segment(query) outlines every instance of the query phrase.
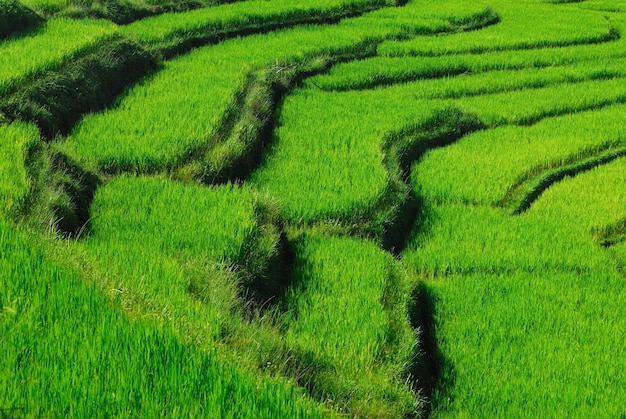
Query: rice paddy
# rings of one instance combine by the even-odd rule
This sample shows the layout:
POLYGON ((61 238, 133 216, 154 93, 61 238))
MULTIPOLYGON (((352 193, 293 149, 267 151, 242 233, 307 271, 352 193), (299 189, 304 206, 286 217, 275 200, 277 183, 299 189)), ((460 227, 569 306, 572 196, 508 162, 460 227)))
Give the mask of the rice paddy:
POLYGON ((497 0, 468 4, 459 0, 316 0, 309 3, 280 1, 106 3, 9 0, 0 4, 0 354, 0 417, 397 417, 579 417, 612 418, 626 416, 626 324, 622 310, 626 299, 626 132, 625 7, 620 1, 497 0))

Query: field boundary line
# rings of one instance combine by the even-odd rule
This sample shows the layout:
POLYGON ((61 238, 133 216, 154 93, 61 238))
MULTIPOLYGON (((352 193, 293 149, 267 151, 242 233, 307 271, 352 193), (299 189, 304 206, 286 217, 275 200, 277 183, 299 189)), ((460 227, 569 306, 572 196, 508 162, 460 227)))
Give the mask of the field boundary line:
POLYGON ((572 160, 571 159, 556 167, 544 169, 539 168, 539 172, 532 172, 525 175, 509 189, 505 195, 496 205, 501 208, 508 209, 511 215, 520 215, 530 208, 535 201, 549 188, 555 183, 567 177, 573 177, 593 169, 599 166, 607 164, 621 157, 626 156, 626 146, 622 142, 618 144, 610 144, 591 153, 587 153, 572 160))

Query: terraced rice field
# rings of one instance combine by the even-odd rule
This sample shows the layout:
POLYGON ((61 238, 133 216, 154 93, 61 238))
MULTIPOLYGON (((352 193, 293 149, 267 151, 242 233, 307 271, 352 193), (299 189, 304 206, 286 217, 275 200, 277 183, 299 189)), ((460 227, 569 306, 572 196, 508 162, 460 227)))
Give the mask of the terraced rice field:
POLYGON ((0 1, 0 417, 224 417, 275 418, 344 417, 622 417, 626 415, 626 75, 626 5, 620 0, 497 0, 473 2, 458 0, 349 0, 203 2, 81 2, 49 0, 0 1))

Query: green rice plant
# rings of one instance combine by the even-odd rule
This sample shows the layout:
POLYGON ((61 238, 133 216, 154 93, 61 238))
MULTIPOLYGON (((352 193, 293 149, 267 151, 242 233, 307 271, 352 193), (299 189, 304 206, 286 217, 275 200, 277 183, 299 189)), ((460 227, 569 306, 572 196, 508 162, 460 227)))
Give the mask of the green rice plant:
POLYGON ((555 183, 567 177, 574 176, 599 166, 607 164, 619 158, 626 156, 626 146, 621 144, 613 145, 593 151, 587 156, 578 156, 570 161, 565 160, 559 165, 549 168, 541 168, 535 172, 530 172, 520 178, 507 192, 503 199, 501 199, 498 205, 511 210, 512 214, 517 215, 525 212, 540 195, 555 183))
POLYGON ((619 77, 606 80, 596 80, 562 84, 535 89, 528 89, 480 96, 473 96, 463 97, 450 101, 450 103, 478 116, 487 126, 495 126, 505 124, 528 125, 539 121, 545 118, 593 109, 597 109, 609 105, 624 103, 625 99, 624 79, 619 77))
MULTIPOLYGON (((383 196, 385 185, 381 149, 374 148, 385 136, 409 126, 418 126, 431 116, 442 101, 420 101, 421 83, 406 85, 368 92, 325 93, 311 89, 301 91, 287 98, 283 106, 275 135, 277 144, 272 147, 263 167, 253 175, 252 182, 283 201, 285 217, 289 220, 307 223, 330 217, 336 220, 357 219, 367 213, 378 197, 383 196), (312 200, 302 199, 305 195, 316 197, 312 200)), ((484 96, 464 97, 444 103, 457 104, 480 116, 489 124, 527 122, 551 115, 596 107, 623 99, 623 84, 619 78, 605 81, 567 84, 541 89, 530 89, 484 96)), ((511 162, 507 165, 516 173, 509 175, 503 174, 502 190, 492 189, 486 176, 482 193, 494 194, 493 203, 503 197, 507 190, 523 172, 511 162)), ((439 182, 431 176, 433 187, 442 191, 439 195, 449 197, 450 187, 466 188, 469 193, 477 194, 474 182, 439 182)), ((607 135, 597 138, 597 148, 620 141, 619 124, 604 128, 607 135)), ((570 138, 561 140, 570 147, 565 155, 588 152, 591 146, 580 137, 577 143, 570 143, 570 138)), ((541 163, 542 156, 538 153, 528 156, 527 170, 532 170, 541 163)), ((469 171, 482 160, 471 159, 463 169, 469 171)), ((483 145, 477 140, 476 153, 484 155, 483 145)), ((551 149, 552 153, 563 159, 563 152, 551 149)), ((613 110, 613 119, 619 121, 619 110, 613 110)), ((494 176, 489 166, 485 164, 485 173, 494 176)), ((445 88, 445 81, 441 81, 440 94, 445 88)), ((458 198, 467 202, 471 197, 463 196, 458 198)), ((478 139, 490 134, 475 134, 478 139)), ((502 128, 503 133, 507 129, 515 132, 516 128, 502 128)), ((421 172, 427 179, 430 171, 426 171, 421 172)), ((461 86, 473 86, 469 80, 461 86)), ((552 143, 546 142, 545 148, 552 147, 552 143)), ((461 169, 459 177, 466 177, 461 169)))
POLYGON ((241 190, 233 186, 226 186, 219 188, 207 188, 180 184, 156 178, 137 178, 125 175, 117 178, 98 190, 92 206, 92 217, 90 231, 90 241, 131 242, 143 241, 145 245, 149 243, 169 253, 176 252, 195 255, 205 254, 216 260, 239 260, 242 256, 244 245, 256 228, 253 209, 254 203, 253 193, 248 188, 241 190), (179 210, 172 212, 173 207, 179 210))
POLYGON ((0 217, 14 218, 22 211, 30 196, 31 190, 31 182, 26 168, 30 154, 39 143, 39 133, 34 126, 21 123, 16 123, 8 125, 0 125, 0 206, 2 210, 0 217))
MULTIPOLYGON (((399 160, 407 150, 398 150, 396 156, 391 156, 390 148, 403 141, 409 142, 404 147, 411 148, 415 142, 431 140, 430 136, 441 136, 440 143, 462 135, 462 131, 473 129, 470 122, 453 108, 437 107, 426 101, 413 101, 411 107, 393 92, 381 91, 334 94, 312 90, 296 90, 284 100, 274 135, 275 139, 268 152, 264 164, 251 176, 251 183, 258 189, 278 198, 282 205, 282 212, 287 220, 296 224, 308 224, 328 220, 349 225, 370 221, 380 207, 398 205, 393 194, 400 193, 405 200, 405 192, 398 182, 402 182, 402 172, 406 169, 399 160)), ((387 218, 383 223, 391 222, 387 218)))
POLYGON ((342 27, 309 27, 227 41, 214 47, 197 50, 186 56, 166 63, 164 69, 133 89, 119 101, 118 106, 104 113, 91 115, 82 121, 67 140, 59 144, 60 149, 93 170, 111 173, 129 170, 147 173, 176 169, 194 158, 210 153, 232 126, 232 120, 237 118, 239 105, 254 71, 274 65, 276 69, 296 67, 316 57, 358 54, 369 42, 365 35, 342 27))
POLYGON ((619 36, 617 32, 603 16, 572 8, 563 9, 538 2, 534 4, 505 1, 491 3, 501 20, 498 24, 476 31, 441 37, 436 36, 404 41, 390 41, 382 44, 378 50, 380 55, 389 56, 405 56, 409 55, 430 56, 465 53, 478 53, 504 50, 562 46, 605 42, 613 40, 619 36))
POLYGON ((246 68, 236 68, 238 61, 225 59, 221 51, 199 50, 178 60, 166 63, 164 69, 133 88, 120 100, 117 106, 103 113, 93 114, 83 119, 65 142, 60 144, 60 149, 94 171, 115 172, 130 170, 149 173, 173 167, 204 145, 216 130, 221 118, 245 84, 246 68))
POLYGON ((625 77, 624 66, 626 60, 616 59, 614 60, 606 60, 596 63, 585 62, 567 65, 542 68, 533 68, 514 70, 497 70, 475 74, 460 74, 455 77, 447 77, 435 79, 422 80, 405 85, 398 86, 396 90, 411 90, 414 98, 435 99, 451 99, 509 92, 527 89, 537 89, 543 87, 555 87, 561 84, 625 77))
POLYGON ((106 19, 120 25, 130 23, 147 17, 170 12, 182 12, 203 7, 208 7, 230 2, 231 1, 207 0, 109 0, 105 1, 93 0, 22 0, 22 2, 43 16, 50 18, 60 16, 74 18, 106 19))
POLYGON ((464 96, 478 96, 493 93, 500 93, 510 91, 556 86, 562 84, 625 77, 624 67, 626 60, 616 59, 597 62, 584 62, 563 66, 514 70, 506 70, 492 71, 475 75, 468 75, 462 74, 456 77, 421 81, 415 86, 423 98, 458 98, 464 96))
POLYGON ((522 183, 545 172, 582 160, 599 152, 604 152, 626 144, 626 131, 623 125, 624 105, 617 105, 598 110, 545 119, 532 126, 504 126, 472 134, 448 147, 428 152, 412 171, 412 183, 429 202, 444 203, 467 203, 487 205, 498 205, 522 183), (444 177, 439 175, 446 172, 444 177))
POLYGON ((292 222, 302 221, 308 223, 328 218, 341 219, 363 216, 369 207, 375 204, 387 186, 387 175, 383 162, 382 139, 386 130, 395 125, 387 117, 394 113, 379 113, 377 104, 360 98, 356 102, 351 95, 338 96, 304 90, 299 90, 286 98, 281 110, 274 141, 261 168, 252 175, 251 183, 257 188, 277 197, 282 202, 284 217, 292 222), (366 124, 353 125, 354 118, 360 115, 367 115, 366 124))
POLYGON ((556 217, 564 224, 572 224, 572 228, 582 229, 585 233, 593 233, 600 236, 610 231, 616 224, 621 224, 626 217, 626 195, 623 187, 626 177, 624 170, 626 163, 625 159, 621 158, 610 163, 600 166, 571 178, 567 178, 547 189, 531 207, 527 214, 534 216, 551 218, 556 217))
POLYGON ((443 358, 442 379, 432 398, 432 418, 461 417, 531 417, 538 414, 553 417, 569 417, 574 416, 608 418, 621 416, 626 398, 626 378, 624 366, 624 346, 620 343, 626 327, 621 308, 626 302, 626 292, 624 278, 614 272, 569 272, 558 270, 489 275, 482 273, 438 279, 426 283, 432 298, 436 303, 435 317, 437 341, 443 358))
POLYGON ((151 49, 165 52, 178 50, 188 44, 196 44, 220 37, 231 36, 245 32, 258 32, 269 29, 305 23, 321 22, 357 14, 372 9, 393 5, 387 0, 361 0, 348 2, 344 0, 318 0, 304 4, 295 4, 287 0, 255 1, 249 0, 245 2, 229 4, 218 7, 195 10, 183 13, 171 13, 141 20, 123 28, 121 32, 146 45, 151 49))
MULTIPOLYGON (((552 47, 507 51, 494 51, 481 53, 446 55, 437 57, 409 56, 394 57, 378 56, 337 65, 331 68, 328 73, 319 75, 306 81, 307 85, 327 90, 345 90, 369 88, 387 84, 401 83, 421 79, 478 73, 497 70, 517 70, 525 68, 542 68, 586 62, 594 62, 598 63, 621 57, 623 49, 622 39, 597 45, 577 45, 562 47, 552 47)), ((622 30, 623 23, 616 21, 616 26, 622 30)))
POLYGON ((87 238, 78 242, 80 250, 101 270, 109 273, 109 285, 130 291, 129 295, 139 295, 146 305, 156 307, 170 307, 163 315, 180 323, 201 324, 206 336, 216 338, 219 334, 226 315, 238 305, 237 295, 252 299, 268 299, 278 292, 281 272, 268 272, 273 257, 281 259, 279 223, 258 200, 249 188, 239 188, 229 185, 217 188, 205 188, 158 179, 121 176, 98 190, 91 207, 91 219, 87 238), (211 304, 199 306, 193 303, 194 296, 211 304))
POLYGON ((144 317, 129 318, 128 312, 113 304, 98 288, 88 284, 84 279, 46 259, 42 250, 4 221, 0 220, 0 352, 0 403, 2 415, 13 417, 64 416, 89 417, 156 417, 170 415, 181 417, 255 417, 270 418, 293 417, 332 417, 333 413, 309 400, 291 383, 283 379, 255 376, 217 350, 182 342, 170 325, 144 317))
POLYGON ((0 97, 17 90, 25 80, 34 78, 71 60, 91 49, 115 35, 118 27, 108 22, 98 21, 59 19, 52 19, 27 36, 5 41, 0 43, 0 54, 3 58, 0 62, 0 97))
POLYGON ((352 25, 358 28, 367 27, 372 31, 381 32, 387 38, 407 39, 420 35, 454 32, 477 29, 496 22, 498 17, 493 10, 485 3, 479 2, 470 5, 452 1, 413 0, 406 2, 402 2, 402 6, 393 8, 389 7, 368 13, 357 19, 347 20, 341 24, 352 25))
POLYGON ((47 71, 36 78, 25 82, 12 94, 0 99, 0 111, 12 119, 31 121, 37 125, 45 140, 49 140, 60 134, 67 134, 79 119, 87 112, 94 112, 111 104, 128 86, 155 69, 157 65, 155 59, 138 45, 124 39, 112 39, 107 42, 97 46, 91 51, 62 64, 58 67, 47 71))
MULTIPOLYGON (((82 266, 89 266, 88 274, 101 287, 112 292, 113 296, 128 312, 150 317, 160 322, 171 323, 183 338, 204 347, 226 339, 240 340, 239 335, 229 336, 241 327, 237 319, 242 310, 237 300, 237 281, 245 281, 246 259, 257 260, 261 255, 251 253, 250 245, 256 235, 269 233, 258 231, 267 227, 258 222, 258 202, 249 187, 241 189, 230 186, 211 188, 183 185, 160 179, 138 178, 122 175, 99 189, 92 205, 92 220, 86 235, 73 246, 74 258, 82 266)), ((349 290, 367 295, 370 289, 378 289, 371 299, 381 319, 381 340, 372 343, 363 353, 362 359, 367 360, 377 383, 375 390, 363 377, 359 397, 352 395, 352 381, 342 382, 347 376, 364 373, 361 363, 338 372, 329 370, 312 395, 326 401, 328 394, 337 396, 335 406, 356 411, 391 412, 415 410, 418 404, 410 389, 395 379, 407 369, 413 353, 415 337, 408 324, 406 310, 408 285, 405 274, 391 257, 372 244, 346 238, 345 249, 352 248, 360 264, 365 264, 375 255, 380 262, 368 277, 376 276, 376 282, 363 291, 351 284, 349 290), (362 246, 368 253, 363 257, 358 250, 362 246)), ((284 337, 287 351, 307 352, 305 348, 297 346, 284 337)), ((353 274, 358 275, 368 269, 364 266, 353 274)), ((356 310, 363 301, 354 300, 356 310)), ((316 356, 319 362, 326 363, 325 359, 316 356)), ((268 363, 276 361, 270 354, 268 363)), ((287 305, 292 299, 286 296, 287 305)))
MULTIPOLYGON (((87 117, 65 143, 59 145, 60 149, 92 170, 113 173, 129 170, 148 173, 177 169, 200 156, 206 156, 207 179, 216 171, 212 163, 232 160, 233 148, 235 154, 246 148, 236 141, 234 147, 221 145, 232 133, 254 131, 256 122, 242 119, 238 127, 239 107, 244 103, 249 92, 253 91, 259 68, 281 74, 290 71, 297 73, 314 70, 319 72, 328 62, 371 54, 373 45, 384 37, 388 29, 372 30, 358 17, 334 26, 300 28, 230 40, 210 48, 199 50, 179 59, 166 63, 164 70, 133 89, 121 100, 116 108, 102 114, 87 117)), ((257 103, 272 102, 272 97, 258 97, 257 103)), ((200 173, 206 169, 201 168, 190 171, 200 173)))
MULTIPOLYGON (((616 162, 551 187, 524 216, 513 217, 497 207, 513 187, 623 147, 624 45, 617 33, 626 27, 620 14, 595 13, 578 7, 498 0, 489 7, 457 1, 416 0, 398 8, 383 0, 349 3, 328 0, 302 5, 273 0, 167 15, 118 30, 166 54, 225 37, 313 21, 327 22, 375 8, 381 9, 331 25, 283 30, 222 42, 165 63, 162 70, 127 92, 111 110, 87 116, 69 137, 52 146, 88 171, 103 173, 161 173, 160 179, 122 175, 101 185, 90 208, 91 221, 75 242, 56 245, 56 259, 75 266, 77 273, 34 268, 8 250, 0 252, 0 290, 0 352, 9 354, 0 367, 0 417, 6 408, 37 415, 128 416, 312 417, 332 414, 302 396, 290 381, 305 387, 312 397, 352 416, 402 416, 421 412, 422 404, 408 374, 417 355, 415 333, 408 324, 409 275, 398 261, 368 240, 322 236, 306 230, 380 238, 390 229, 410 225, 417 209, 407 181, 414 160, 411 183, 424 202, 402 261, 413 273, 426 278, 435 306, 436 334, 445 362, 432 405, 433 416, 525 417, 541 408, 550 416, 616 417, 624 403, 623 351, 617 340, 624 334, 622 282, 614 268, 625 260, 620 242, 607 253, 591 237, 619 233, 625 216, 620 209, 623 168, 616 162), (168 174, 189 180, 222 181, 215 173, 236 172, 252 141, 261 148, 274 122, 273 140, 263 163, 245 186, 202 187, 165 180, 168 174), (383 57, 337 66, 328 77, 315 77, 281 100, 299 80, 332 64, 375 55, 376 44, 390 39, 377 50, 383 57), (288 276, 281 216, 295 235, 295 270, 288 276), (273 321, 255 319, 251 299, 262 304, 279 298, 284 305, 269 307, 273 321), (331 92, 432 77, 442 78, 365 91, 331 92), (502 22, 479 31, 396 42, 421 35, 476 29, 497 21, 502 22), (490 128, 421 158, 426 149, 451 144, 470 130, 490 128), (292 378, 269 379, 259 368, 292 378), (52 383, 44 396, 38 382, 52 383)), ((37 135, 31 126, 6 125, 7 136, 22 139, 6 145, 6 183, 0 165, 0 190, 17 210, 42 176, 28 179, 24 152, 37 135)), ((27 82, 114 41, 116 26, 93 22, 103 33, 82 44, 71 35, 62 55, 35 60, 33 70, 7 71, 6 92, 22 91, 27 82)), ((58 19, 32 34, 0 44, 0 52, 43 37, 58 19)), ((0 223, 0 240, 19 248, 11 228, 0 223)), ((36 250, 22 259, 52 267, 36 250)))
POLYGON ((337 65, 331 68, 329 72, 307 79, 304 84, 308 87, 331 91, 342 91, 371 88, 420 80, 419 94, 425 97, 453 97, 462 95, 483 94, 524 87, 540 87, 551 83, 568 82, 615 77, 623 74, 623 59, 614 57, 607 51, 599 54, 565 54, 559 49, 551 48, 539 54, 533 50, 516 52, 513 57, 509 52, 457 56, 431 57, 404 57, 400 58, 376 57, 337 65), (525 54, 526 62, 519 56, 525 54))
POLYGON ((521 271, 538 273, 548 270, 557 270, 579 272, 595 272, 611 268, 611 263, 606 254, 587 236, 560 219, 530 216, 512 217, 498 209, 489 207, 454 204, 444 205, 433 205, 427 202, 421 224, 416 226, 402 255, 406 265, 424 276, 437 278, 452 274, 504 274, 521 271))
MULTIPOLYGON (((213 47, 194 52, 182 58, 166 63, 164 70, 134 89, 121 100, 118 107, 106 113, 86 118, 66 143, 60 144, 60 149, 94 171, 113 173, 129 170, 148 173, 177 169, 200 156, 207 156, 204 168, 190 170, 195 172, 207 171, 206 178, 213 178, 214 163, 233 160, 229 155, 239 153, 242 146, 237 140, 234 147, 221 145, 232 133, 254 131, 255 121, 244 120, 237 127, 238 109, 254 86, 257 70, 264 69, 283 74, 290 70, 296 73, 322 69, 327 62, 371 54, 371 46, 386 35, 382 30, 376 31, 364 24, 358 25, 359 17, 348 23, 327 27, 311 27, 295 29, 227 41, 213 47), (311 62, 322 63, 311 66, 311 62)), ((260 97, 262 103, 269 99, 260 97)))
POLYGON ((307 233, 296 241, 296 261, 294 269, 294 285, 285 296, 286 317, 282 320, 287 346, 297 353, 303 352, 318 362, 315 368, 307 372, 305 377, 317 398, 329 400, 342 411, 364 417, 399 417, 420 412, 421 405, 409 386, 403 383, 415 351, 416 337, 409 325, 407 307, 409 292, 407 275, 396 261, 373 243, 351 238, 326 237, 307 233))
POLYGON ((594 10, 599 11, 617 13, 622 13, 626 12, 626 4, 622 1, 596 0, 587 0, 578 7, 585 9, 594 10))

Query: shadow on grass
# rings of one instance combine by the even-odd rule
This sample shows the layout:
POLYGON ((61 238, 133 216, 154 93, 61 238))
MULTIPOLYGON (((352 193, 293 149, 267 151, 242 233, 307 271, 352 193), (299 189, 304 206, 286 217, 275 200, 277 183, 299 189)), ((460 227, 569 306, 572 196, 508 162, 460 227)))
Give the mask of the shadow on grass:
POLYGON ((414 362, 409 371, 414 380, 414 385, 428 400, 425 406, 425 417, 430 416, 431 412, 437 409, 442 398, 450 398, 455 379, 453 366, 450 360, 442 353, 437 344, 436 323, 436 315, 437 298, 424 282, 420 282, 413 292, 412 299, 412 304, 409 310, 411 325, 420 332, 418 348, 419 352, 416 356, 414 362))

